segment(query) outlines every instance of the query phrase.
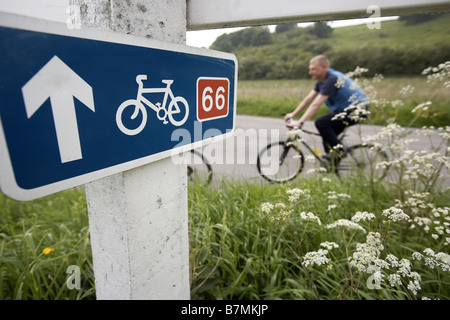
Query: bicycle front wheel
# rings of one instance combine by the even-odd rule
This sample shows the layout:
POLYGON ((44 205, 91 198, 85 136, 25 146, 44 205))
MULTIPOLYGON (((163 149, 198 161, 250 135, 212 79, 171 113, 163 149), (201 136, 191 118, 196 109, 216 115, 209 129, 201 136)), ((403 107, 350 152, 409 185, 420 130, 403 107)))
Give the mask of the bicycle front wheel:
POLYGON ((388 157, 386 153, 373 147, 373 145, 367 144, 360 144, 349 147, 346 151, 348 155, 340 160, 338 167, 338 176, 344 176, 348 175, 365 178, 375 182, 379 181, 385 177, 387 172, 388 167, 376 165, 383 161, 388 161, 388 157))
POLYGON ((291 145, 286 145, 289 143, 282 141, 269 144, 259 153, 257 160, 257 169, 261 176, 267 180, 273 182, 285 182, 293 179, 302 171, 304 164, 304 160, 303 153, 298 149, 291 145))
POLYGON ((189 113, 189 106, 187 100, 182 97, 175 97, 171 102, 168 108, 168 116, 171 123, 176 126, 180 126, 184 124, 186 121, 188 117, 189 113))

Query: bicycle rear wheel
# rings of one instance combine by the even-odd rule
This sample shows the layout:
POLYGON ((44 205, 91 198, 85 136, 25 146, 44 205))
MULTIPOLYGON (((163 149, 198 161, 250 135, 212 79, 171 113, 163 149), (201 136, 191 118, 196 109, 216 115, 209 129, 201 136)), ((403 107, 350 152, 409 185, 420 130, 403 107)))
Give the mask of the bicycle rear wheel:
POLYGON ((373 147, 373 145, 367 144, 360 144, 349 147, 346 151, 347 155, 341 159, 338 165, 338 175, 341 176, 352 175, 352 176, 365 178, 375 182, 383 179, 386 175, 388 169, 384 166, 376 166, 379 162, 388 160, 388 157, 386 153, 373 147))
POLYGON ((287 146, 287 142, 281 141, 269 144, 259 153, 257 160, 257 169, 261 176, 267 180, 273 182, 285 182, 293 179, 302 171, 304 164, 304 160, 303 153, 298 149, 293 146, 287 146))

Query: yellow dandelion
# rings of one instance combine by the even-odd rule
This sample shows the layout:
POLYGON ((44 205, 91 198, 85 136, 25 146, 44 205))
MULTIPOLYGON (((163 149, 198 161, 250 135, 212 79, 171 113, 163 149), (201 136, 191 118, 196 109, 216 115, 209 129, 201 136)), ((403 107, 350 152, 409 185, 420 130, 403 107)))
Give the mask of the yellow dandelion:
POLYGON ((44 248, 43 251, 44 255, 47 255, 54 251, 56 251, 52 248, 44 248))
POLYGON ((322 151, 321 151, 320 147, 315 148, 317 149, 312 148, 313 152, 319 157, 323 155, 322 151))

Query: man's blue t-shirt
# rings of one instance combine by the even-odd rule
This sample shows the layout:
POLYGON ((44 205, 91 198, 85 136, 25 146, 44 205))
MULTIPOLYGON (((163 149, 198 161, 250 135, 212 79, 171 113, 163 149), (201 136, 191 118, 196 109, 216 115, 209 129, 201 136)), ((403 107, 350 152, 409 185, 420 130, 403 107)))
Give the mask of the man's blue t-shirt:
POLYGON ((330 110, 334 113, 342 112, 344 109, 352 104, 357 104, 361 103, 368 104, 368 100, 361 88, 358 87, 354 81, 342 73, 333 69, 329 68, 324 81, 322 82, 317 81, 314 90, 319 93, 328 97, 325 103, 330 110))

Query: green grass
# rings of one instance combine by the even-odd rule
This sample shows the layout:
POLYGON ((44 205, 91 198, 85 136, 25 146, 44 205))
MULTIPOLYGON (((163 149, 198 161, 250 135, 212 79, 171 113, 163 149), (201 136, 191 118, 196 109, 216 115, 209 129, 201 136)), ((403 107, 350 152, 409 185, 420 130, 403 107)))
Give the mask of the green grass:
MULTIPOLYGON (((436 243, 431 237, 420 232, 408 231, 408 223, 386 223, 380 213, 394 204, 393 193, 379 185, 371 191, 356 179, 341 181, 330 175, 326 181, 319 177, 298 180, 289 186, 248 184, 244 182, 224 183, 218 190, 196 185, 191 192, 191 250, 193 299, 415 299, 414 294, 404 288, 385 285, 379 291, 367 288, 367 281, 370 275, 359 273, 348 266, 347 260, 355 250, 357 243, 364 243, 369 231, 382 233, 386 250, 380 255, 384 258, 388 253, 400 258, 410 258, 413 251, 421 251, 427 247, 436 247, 436 243), (306 252, 319 250, 321 242, 332 241, 338 243, 340 248, 331 250, 331 267, 302 267, 306 252), (339 229, 326 229, 326 225, 341 219, 349 219, 358 211, 374 212, 377 218, 369 223, 360 223, 368 232, 339 229), (285 221, 276 223, 258 209, 263 202, 283 203, 293 211, 285 221), (290 203, 285 191, 294 187, 309 191, 309 197, 302 197, 294 203, 290 203), (300 212, 312 212, 320 218, 322 225, 300 219, 300 212), (349 195, 349 198, 330 199, 329 192, 349 195), (336 205, 335 209, 327 209, 331 205, 336 205)), ((442 285, 450 280, 448 273, 440 273, 414 262, 415 271, 423 275, 423 289, 418 296, 446 299, 450 297, 449 288, 442 285)), ((436 201, 447 201, 444 194, 437 194, 436 201)))
MULTIPOLYGON (((196 184, 189 186, 189 225, 191 288, 191 299, 304 299, 308 300, 325 299, 415 299, 423 297, 445 299, 450 299, 449 272, 427 267, 424 262, 410 260, 412 252, 431 248, 437 252, 443 249, 442 242, 420 228, 412 229, 407 221, 393 222, 382 216, 382 211, 394 205, 401 191, 378 184, 374 185, 357 178, 341 180, 334 175, 302 176, 287 186, 224 180, 215 187, 196 184), (364 243, 369 232, 380 232, 385 248, 379 256, 384 259, 390 254, 412 261, 413 271, 422 275, 421 288, 416 297, 407 287, 407 277, 400 286, 392 287, 384 283, 380 290, 368 287, 371 274, 360 273, 348 265, 348 258, 353 256, 358 243, 364 243), (340 219, 350 219, 358 210, 375 213, 376 219, 370 222, 359 222, 366 232, 341 228, 327 230, 326 226, 340 219), (327 265, 306 267, 302 265, 308 252, 319 250, 324 241, 332 241, 340 246, 327 253, 330 261, 327 265), (281 211, 266 214, 259 209, 265 201, 274 204, 283 203, 291 212, 281 220, 273 220, 281 211), (290 203, 286 190, 298 188, 308 193, 290 203), (313 212, 321 221, 321 225, 301 218, 300 212, 313 212), (330 197, 334 193, 338 198, 330 197)), ((29 202, 18 202, 1 196, 0 299, 93 299, 95 295, 85 198, 82 191, 74 189, 29 202), (69 265, 80 265, 82 285, 80 290, 69 290, 66 285, 67 275, 66 270, 69 265), (42 252, 46 248, 55 249, 47 255, 42 252)), ((437 190, 426 198, 436 207, 449 206, 447 193, 437 190)), ((429 208, 413 214, 405 209, 411 217, 422 216, 443 222, 445 217, 431 217, 429 208)))
POLYGON ((409 48, 413 50, 416 48, 423 48, 432 47, 443 43, 443 26, 448 26, 450 22, 450 15, 443 15, 434 20, 423 23, 403 26, 406 22, 396 21, 389 21, 381 22, 380 29, 368 29, 366 25, 351 26, 343 28, 334 28, 329 40, 327 39, 336 51, 345 50, 357 49, 362 46, 375 47, 386 47, 395 49, 402 48, 409 48))
POLYGON ((95 298, 94 281, 92 267, 92 258, 90 249, 89 232, 84 191, 75 189, 29 202, 18 202, 0 195, 0 300, 10 299, 41 300, 70 299, 86 299, 95 298), (81 290, 71 290, 67 288, 66 281, 69 275, 66 270, 71 264, 81 268, 81 290), (48 254, 43 253, 46 248, 50 249, 48 254))

